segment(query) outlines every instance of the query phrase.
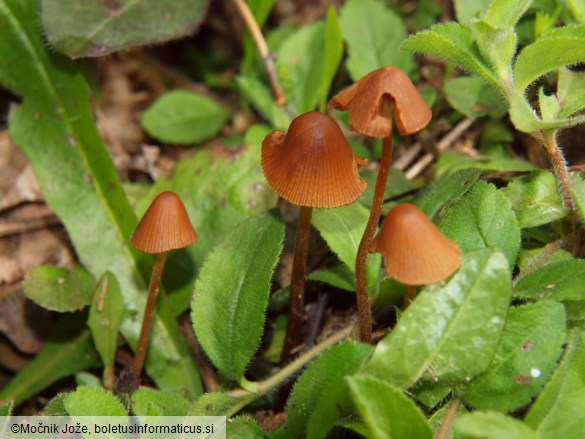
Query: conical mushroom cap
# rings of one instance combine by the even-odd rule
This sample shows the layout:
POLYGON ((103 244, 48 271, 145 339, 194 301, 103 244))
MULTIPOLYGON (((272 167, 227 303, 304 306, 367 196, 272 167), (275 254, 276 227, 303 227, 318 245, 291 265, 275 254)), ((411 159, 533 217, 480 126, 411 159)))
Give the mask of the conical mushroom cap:
POLYGON ((396 67, 383 67, 370 73, 331 99, 328 104, 329 109, 335 109, 350 112, 349 122, 352 129, 366 136, 377 138, 389 137, 392 132, 392 124, 391 115, 387 105, 393 105, 397 127, 401 135, 408 135, 416 133, 428 125, 432 116, 431 110, 426 104, 406 74, 396 67))
POLYGON ((310 112, 293 119, 288 132, 276 131, 269 133, 263 141, 261 164, 266 179, 271 188, 283 198, 296 205, 321 208, 330 208, 350 204, 360 197, 368 184, 359 178, 358 167, 366 163, 365 159, 356 157, 336 122, 330 116, 317 112, 310 112))
POLYGON ((132 237, 131 242, 136 248, 144 252, 154 254, 163 253, 172 250, 186 247, 197 241, 198 237, 189 219, 185 208, 180 198, 174 192, 161 192, 153 201, 139 223, 132 237))
POLYGON ((378 234, 371 242, 369 250, 381 253, 384 259, 384 265, 389 275, 400 282, 409 285, 424 285, 436 283, 443 280, 452 274, 459 268, 462 258, 462 253, 455 242, 448 240, 426 216, 414 205, 405 203, 395 206, 385 219, 378 234))

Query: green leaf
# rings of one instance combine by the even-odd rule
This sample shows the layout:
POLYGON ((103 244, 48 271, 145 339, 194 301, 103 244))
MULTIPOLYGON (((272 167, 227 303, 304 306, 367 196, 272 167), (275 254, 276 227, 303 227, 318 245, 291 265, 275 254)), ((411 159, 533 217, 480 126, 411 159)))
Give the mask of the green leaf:
POLYGON ((506 258, 499 252, 487 249, 465 255, 462 265, 456 275, 445 285, 435 285, 424 288, 404 313, 391 333, 379 342, 370 361, 364 371, 401 388, 409 388, 422 377, 440 383, 461 383, 484 371, 491 361, 498 344, 500 334, 503 328, 510 297, 510 274, 506 258))
POLYGON ((181 90, 175 90, 167 93, 158 98, 142 115, 142 124, 150 135, 164 142, 179 144, 199 143, 216 135, 230 117, 230 113, 210 98, 192 92, 181 90))
POLYGON ((80 310, 90 304, 92 299, 94 285, 94 281, 91 275, 80 265, 75 265, 72 270, 51 266, 41 266, 33 268, 26 276, 24 286, 24 290, 27 297, 47 309, 62 312, 68 312, 80 310))
POLYGON ((209 392, 200 396, 195 402, 187 416, 229 416, 229 414, 233 408, 240 400, 235 397, 222 392, 209 392))
POLYGON ((543 301, 538 303, 525 305, 509 310, 503 334, 493 360, 487 371, 471 383, 465 394, 466 402, 477 409, 510 412, 528 404, 534 396, 538 395, 557 365, 557 361, 562 352, 562 345, 565 340, 565 312, 562 304, 550 301, 543 301))
POLYGON ((465 23, 469 22, 473 19, 478 19, 484 15, 488 8, 492 0, 477 0, 473 1, 465 0, 454 0, 454 4, 457 21, 461 23, 465 23))
POLYGON ((498 90, 505 96, 507 92, 491 68, 486 64, 475 43, 471 29, 469 26, 457 23, 448 23, 435 25, 428 30, 416 33, 415 35, 409 37, 402 45, 403 49, 409 50, 444 59, 465 71, 480 77, 493 87, 498 90))
POLYGON ((320 111, 325 112, 327 108, 327 103, 332 82, 338 70, 339 64, 343 55, 343 41, 338 19, 334 8, 330 5, 327 10, 324 33, 325 31, 321 78, 319 90, 320 92, 320 111))
MULTIPOLYGON (((343 206, 333 209, 314 209, 312 220, 313 224, 319 231, 323 239, 326 241, 330 248, 347 267, 354 273, 357 250, 369 216, 369 210, 359 203, 355 203, 347 206, 343 206)), ((378 253, 369 255, 369 262, 366 268, 366 275, 368 286, 368 290, 372 292, 378 279, 381 265, 381 256, 378 253)))
POLYGON ((494 0, 489 7, 484 18, 485 22, 496 28, 506 29, 514 26, 530 6, 534 0, 494 0))
MULTIPOLYGON (((244 76, 256 76, 259 69, 263 67, 258 51, 250 32, 246 29, 244 36, 243 47, 244 53, 240 69, 240 73, 244 76)), ((247 3, 253 16, 261 30, 268 17, 276 0, 249 0, 247 3)))
POLYGON ((478 117, 487 115, 495 119, 500 118, 507 113, 507 106, 502 96, 498 93, 494 93, 494 89, 479 77, 457 77, 446 81, 443 89, 446 97, 452 107, 463 114, 469 117, 478 117))
POLYGON ((568 128, 579 124, 585 122, 585 116, 581 115, 567 118, 558 118, 554 120, 543 120, 539 118, 527 100, 517 92, 511 98, 509 111, 510 119, 517 130, 528 133, 539 131, 566 128, 568 128))
POLYGON ((370 431, 369 437, 377 439, 418 439, 433 438, 433 432, 425 417, 412 399, 408 398, 402 391, 391 386, 387 383, 371 377, 358 375, 347 379, 349 384, 353 398, 360 414, 370 431))
POLYGON ((498 75, 501 81, 511 87, 513 82, 511 66, 513 58, 516 52, 517 44, 517 36, 513 29, 509 27, 500 28, 492 25, 485 21, 473 21, 470 25, 472 30, 478 47, 483 56, 498 75))
POLYGON ((571 194, 575 202, 576 210, 582 222, 585 222, 585 172, 581 172, 579 173, 575 173, 571 176, 572 180, 571 194))
POLYGON ((557 117, 560 111, 560 103, 556 95, 552 94, 550 95, 546 94, 543 86, 538 89, 538 101, 540 112, 541 117, 543 121, 554 121, 557 117))
POLYGON ((229 419, 227 423, 226 437, 237 439, 270 439, 271 437, 267 432, 262 429, 254 419, 249 416, 239 416, 234 418, 229 419))
MULTIPOLYGON (((0 21, 3 25, 0 41, 0 82, 24 99, 19 106, 13 106, 9 120, 10 135, 28 157, 42 186, 45 199, 66 227, 80 261, 96 279, 109 269, 118 279, 129 315, 120 329, 132 347, 136 344, 142 319, 142 312, 151 264, 149 257, 131 248, 128 240, 137 224, 135 216, 125 196, 114 166, 93 122, 89 99, 89 89, 82 76, 72 62, 48 49, 39 28, 39 2, 12 2, 0 1, 0 21)), ((156 349, 150 350, 146 363, 147 372, 161 388, 188 388, 193 395, 202 391, 198 373, 189 356, 187 348, 168 309, 166 298, 162 294, 158 301, 158 317, 154 325, 151 340, 156 349)))
POLYGON ((577 22, 581 23, 585 23, 585 4, 580 0, 567 0, 566 4, 571 13, 577 22))
POLYGON ((229 378, 239 379, 257 349, 263 330, 272 274, 281 252, 284 233, 284 225, 281 218, 272 211, 253 216, 245 220, 222 240, 207 258, 195 285, 195 290, 192 305, 192 314, 193 326, 199 342, 216 367, 229 378))
MULTIPOLYGON (((0 403, 0 416, 3 417, 7 417, 11 415, 13 410, 14 403, 11 401, 6 401, 8 402, 4 402, 0 403)), ((0 433, 4 433, 1 428, 0 433)))
POLYGON ((349 55, 346 64, 347 69, 353 81, 357 81, 372 71, 384 66, 396 66, 408 74, 412 70, 413 64, 412 56, 400 51, 400 45, 407 36, 407 30, 402 19, 382 3, 374 0, 347 0, 341 11, 340 18, 341 30, 348 47, 349 55))
POLYGON ((585 368, 585 336, 583 332, 573 331, 568 338, 563 358, 558 368, 526 416, 524 422, 538 433, 540 439, 555 439, 559 438, 574 439, 580 439, 585 428, 585 419, 582 415, 583 396, 585 392, 585 383, 583 379, 583 372, 585 368))
POLYGON ((523 94, 528 86, 534 81, 551 71, 565 66, 582 62, 585 60, 585 26, 565 26, 567 27, 558 28, 546 34, 539 39, 524 48, 517 57, 514 69, 515 85, 517 92, 523 94), (538 62, 533 61, 538 58, 538 62))
POLYGON ((343 415, 343 407, 349 402, 348 387, 344 378, 356 372, 363 364, 372 351, 372 347, 368 345, 349 342, 340 344, 326 351, 315 360, 297 381, 287 405, 287 423, 285 429, 288 437, 308 437, 317 439, 324 437, 337 419, 343 415))
POLYGON ((355 277, 353 271, 345 265, 339 265, 337 266, 312 272, 307 276, 307 280, 322 282, 347 291, 355 291, 355 277))
POLYGON ((141 387, 132 394, 132 413, 136 416, 185 416, 189 411, 191 404, 182 394, 176 391, 162 391, 145 387, 141 387))
POLYGON ((568 117, 579 111, 585 107, 585 75, 581 72, 574 72, 566 68, 558 68, 557 91, 556 95, 561 105, 561 110, 559 113, 559 117, 568 117))
MULTIPOLYGON (((449 175, 458 171, 471 168, 484 172, 509 172, 522 171, 529 172, 536 168, 527 161, 504 156, 493 155, 481 155, 473 158, 468 155, 453 151, 443 151, 440 155, 435 165, 436 175, 442 177, 446 174, 449 175)), ((491 145, 495 149, 500 147, 497 145, 491 145)))
POLYGON ((542 225, 565 218, 567 210, 563 205, 557 190, 557 181, 552 173, 544 170, 534 170, 530 176, 522 176, 515 179, 505 188, 501 189, 500 193, 504 195, 508 200, 516 216, 520 228, 528 228, 542 225))
POLYGON ((162 42, 186 36, 194 32, 204 16, 208 2, 204 0, 196 0, 191 2, 175 1, 118 0, 98 2, 94 1, 81 3, 73 0, 43 0, 42 21, 45 33, 50 43, 58 50, 72 57, 95 56, 102 56, 124 48, 162 42))
MULTIPOLYGON (((113 416, 126 417, 128 413, 120 401, 111 393, 100 387, 81 386, 74 392, 65 397, 64 401, 64 405, 70 416, 75 417, 113 416)), ((120 422, 127 422, 127 417, 125 419, 120 422)))
POLYGON ((282 108, 278 107, 269 89, 262 83, 255 78, 243 76, 237 76, 235 80, 239 88, 242 92, 252 103, 256 110, 270 122, 275 129, 286 130, 290 123, 291 119, 286 114, 282 108))
POLYGON ((514 286, 513 293, 515 297, 527 298, 541 300, 585 300, 585 291, 582 286, 585 285, 585 260, 566 259, 549 263, 523 276, 514 286))
POLYGON ((447 237, 457 242, 463 252, 469 252, 477 249, 495 247, 504 253, 508 259, 510 267, 514 266, 520 246, 520 229, 515 216, 506 198, 493 185, 479 180, 469 193, 464 196, 458 203, 449 208, 446 214, 439 223, 440 228, 447 237))
POLYGON ((104 365, 104 381, 107 386, 113 386, 114 382, 114 362, 118 344, 118 331, 124 315, 124 306, 123 299, 118 281, 112 273, 108 271, 101 277, 96 286, 87 324, 91 331, 94 343, 104 365))
POLYGON ((455 421, 453 428, 454 433, 453 439, 538 439, 541 437, 520 421, 499 413, 491 412, 474 412, 461 415, 455 421))

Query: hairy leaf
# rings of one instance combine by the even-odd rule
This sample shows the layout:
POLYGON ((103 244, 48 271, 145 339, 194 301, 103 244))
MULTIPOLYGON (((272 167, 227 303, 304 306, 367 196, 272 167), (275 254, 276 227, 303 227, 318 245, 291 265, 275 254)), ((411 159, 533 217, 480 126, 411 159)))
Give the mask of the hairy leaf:
POLYGON ((541 437, 520 421, 499 413, 491 412, 475 412, 464 414, 456 419, 453 428, 453 435, 454 439, 537 439, 541 437))
POLYGON ((553 261, 542 266, 521 277, 519 281, 515 284, 513 292, 514 296, 518 297, 543 300, 585 300, 585 291, 583 287, 585 284, 585 260, 579 260, 571 258, 553 261))

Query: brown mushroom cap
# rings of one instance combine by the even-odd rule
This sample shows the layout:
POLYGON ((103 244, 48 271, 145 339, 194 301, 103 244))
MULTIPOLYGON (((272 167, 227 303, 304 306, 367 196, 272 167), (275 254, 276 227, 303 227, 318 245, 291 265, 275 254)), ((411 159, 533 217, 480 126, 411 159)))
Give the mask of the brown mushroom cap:
POLYGON ((426 127, 431 120, 432 114, 430 109, 420 95, 408 76, 399 69, 394 67, 383 67, 370 73, 331 99, 328 104, 329 108, 350 112, 350 125, 352 129, 366 136, 377 138, 389 137, 392 132, 392 122, 390 113, 386 108, 390 102, 394 107, 396 123, 401 135, 408 135, 416 133, 426 127))
POLYGON ((359 178, 358 167, 366 163, 365 159, 357 157, 335 121, 325 114, 317 112, 308 112, 294 119, 289 128, 288 132, 274 131, 268 134, 263 142, 261 164, 265 177, 271 188, 283 198, 296 205, 321 208, 330 208, 350 204, 362 195, 368 184, 359 178))
POLYGON ((174 192, 162 192, 155 198, 142 218, 132 236, 131 241, 134 247, 144 252, 154 254, 163 253, 172 250, 186 247, 197 241, 198 237, 189 219, 185 208, 180 198, 174 192))
POLYGON ((369 250, 379 252, 384 256, 384 264, 389 275, 400 282, 409 285, 424 285, 436 283, 443 280, 452 274, 459 268, 462 258, 462 253, 455 242, 448 240, 428 218, 418 208, 411 204, 404 203, 394 207, 385 219, 378 234, 371 242, 369 250))

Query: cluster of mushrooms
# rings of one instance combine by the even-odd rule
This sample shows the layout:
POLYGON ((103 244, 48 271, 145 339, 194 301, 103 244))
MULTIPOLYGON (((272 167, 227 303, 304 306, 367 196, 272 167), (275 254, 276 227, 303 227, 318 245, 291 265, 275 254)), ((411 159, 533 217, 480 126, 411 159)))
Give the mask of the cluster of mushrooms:
MULTIPOLYGON (((366 136, 383 139, 383 148, 370 215, 356 255, 356 288, 361 342, 371 343, 371 315, 365 275, 368 252, 381 252, 386 270, 391 277, 406 285, 405 307, 415 298, 415 286, 436 283, 445 279, 456 271, 461 263, 462 253, 455 243, 447 239, 417 207, 407 203, 396 205, 386 217, 377 236, 374 236, 379 222, 387 179, 392 160, 392 114, 401 135, 411 135, 423 129, 431 120, 431 111, 407 76, 396 67, 383 67, 369 74, 333 98, 329 103, 329 108, 349 112, 349 123, 353 130, 366 136)), ((295 241, 287 331, 281 359, 285 364, 300 342, 304 311, 304 289, 312 208, 333 208, 355 202, 366 191, 367 183, 361 179, 358 170, 368 161, 356 156, 335 120, 323 113, 309 112, 294 118, 287 132, 273 131, 263 140, 261 164, 267 182, 280 197, 300 207, 295 241)), ((167 254, 170 250, 185 247, 195 242, 197 237, 179 197, 171 192, 164 192, 155 199, 138 226, 132 238, 132 244, 140 250, 157 255, 149 290, 149 294, 135 360, 132 369, 139 376, 142 368, 162 271, 167 254), (163 235, 155 232, 160 228, 167 231, 163 235)))

